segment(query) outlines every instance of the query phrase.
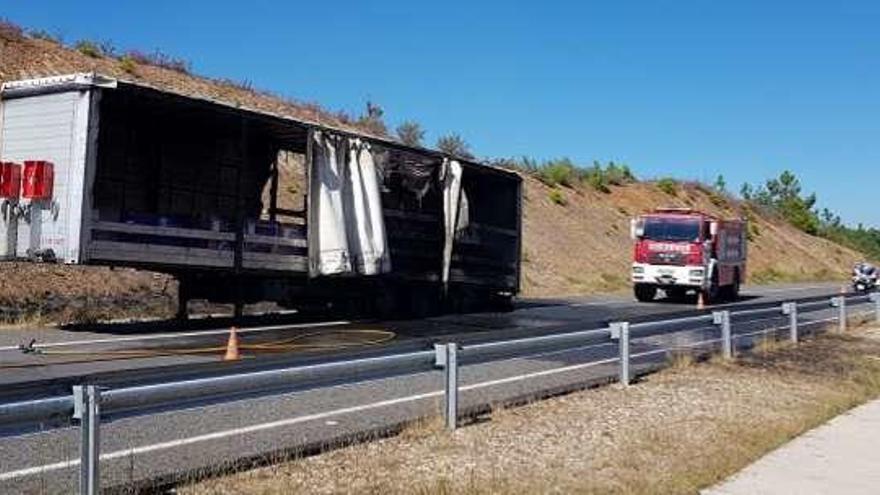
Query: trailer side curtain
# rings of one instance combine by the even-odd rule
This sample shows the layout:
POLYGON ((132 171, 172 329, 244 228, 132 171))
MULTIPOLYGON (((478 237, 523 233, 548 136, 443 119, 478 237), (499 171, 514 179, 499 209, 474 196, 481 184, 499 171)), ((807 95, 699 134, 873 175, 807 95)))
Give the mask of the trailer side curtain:
POLYGON ((443 204, 445 232, 442 271, 442 281, 445 289, 448 285, 454 241, 457 232, 467 227, 468 219, 468 211, 467 202, 463 195, 461 184, 462 172, 461 164, 457 161, 444 159, 441 172, 441 177, 443 192, 443 204))
POLYGON ((358 139, 351 139, 349 143, 348 187, 350 194, 344 196, 348 213, 346 224, 348 228, 347 236, 351 252, 354 271, 361 274, 370 275, 389 272, 391 268, 390 258, 387 245, 377 170, 370 145, 358 139))
POLYGON ((373 275, 390 271, 391 265, 387 245, 378 182, 375 165, 369 144, 356 139, 349 139, 326 132, 314 131, 313 136, 312 157, 309 178, 309 252, 310 276, 353 274, 373 275))

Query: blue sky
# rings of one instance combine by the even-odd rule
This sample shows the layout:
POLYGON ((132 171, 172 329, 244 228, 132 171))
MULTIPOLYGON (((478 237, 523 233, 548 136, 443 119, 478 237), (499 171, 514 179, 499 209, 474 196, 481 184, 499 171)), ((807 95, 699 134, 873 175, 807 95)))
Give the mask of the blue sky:
POLYGON ((450 130, 465 136, 478 156, 570 157, 578 161, 613 160, 629 163, 641 177, 673 176, 711 181, 721 172, 734 190, 744 181, 758 182, 787 168, 797 172, 808 191, 817 191, 821 204, 840 212, 846 221, 880 225, 880 41, 880 2, 740 1, 525 2, 507 1, 380 2, 154 1, 133 5, 120 1, 54 2, 0 0, 0 17, 60 34, 69 42, 82 38, 112 40, 119 48, 159 49, 191 60, 197 73, 250 81, 256 86, 358 114, 368 98, 382 105, 392 126, 405 119, 418 120, 428 131, 429 143, 450 130))

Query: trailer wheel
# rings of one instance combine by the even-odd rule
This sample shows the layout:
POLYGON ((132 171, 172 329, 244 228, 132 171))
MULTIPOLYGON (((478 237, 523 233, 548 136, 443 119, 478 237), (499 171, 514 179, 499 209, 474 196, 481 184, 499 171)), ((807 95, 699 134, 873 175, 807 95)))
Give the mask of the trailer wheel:
POLYGON ((401 309, 400 299, 398 294, 394 287, 389 285, 379 288, 377 293, 373 300, 374 314, 381 319, 393 319, 399 316, 401 309))
POLYGON ((657 292, 657 288, 655 286, 646 284, 636 284, 634 287, 634 294, 637 300, 641 302, 649 302, 654 300, 656 296, 657 292))
POLYGON ((489 296, 489 310, 497 312, 510 312, 514 310, 513 296, 508 294, 500 294, 492 291, 489 296))
POLYGON ((437 315, 441 313, 441 304, 442 300, 438 288, 434 286, 412 286, 407 291, 409 302, 409 316, 421 318, 437 315))

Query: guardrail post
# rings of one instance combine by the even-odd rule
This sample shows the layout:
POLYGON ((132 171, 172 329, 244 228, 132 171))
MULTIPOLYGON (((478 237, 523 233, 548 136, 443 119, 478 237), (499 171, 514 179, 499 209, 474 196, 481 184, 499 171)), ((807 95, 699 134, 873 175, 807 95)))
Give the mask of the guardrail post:
POLYGON ((845 332, 847 328, 847 319, 846 304, 846 300, 845 296, 839 296, 831 299, 831 303, 832 307, 836 307, 838 310, 838 328, 839 332, 845 332))
POLYGON ((788 315, 789 319, 790 341, 794 343, 798 343, 798 311, 796 302, 788 302, 782 304, 782 310, 784 315, 788 315))
POLYGON ((611 338, 619 340, 619 378, 620 384, 626 387, 630 384, 631 379, 630 366, 630 353, 629 322, 615 322, 610 324, 610 328, 611 338))
POLYGON ((874 292, 869 295, 870 300, 874 302, 875 308, 875 318, 877 322, 880 322, 880 293, 874 292))
POLYGON ((81 442, 80 449, 80 471, 79 494, 84 495, 97 495, 100 491, 100 389, 94 385, 80 385, 73 387, 74 405, 74 418, 80 421, 81 442))
POLYGON ((445 395, 444 414, 445 423, 448 430, 453 431, 457 428, 458 408, 458 374, 457 355, 458 347, 456 343, 449 343, 445 344, 435 344, 435 364, 442 367, 444 370, 445 395))
POLYGON ((713 312, 713 323, 720 326, 722 337, 722 354, 725 359, 731 359, 733 355, 732 348, 732 339, 731 330, 730 313, 727 309, 726 310, 713 312))

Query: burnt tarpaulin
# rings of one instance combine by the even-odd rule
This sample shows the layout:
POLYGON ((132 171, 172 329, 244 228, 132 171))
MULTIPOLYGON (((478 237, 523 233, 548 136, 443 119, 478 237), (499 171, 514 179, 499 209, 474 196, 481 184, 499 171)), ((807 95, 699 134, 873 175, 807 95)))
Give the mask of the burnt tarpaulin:
POLYGON ((448 284, 454 243, 457 232, 468 225, 467 208, 462 209, 462 165, 455 160, 444 159, 441 171, 441 179, 443 195, 444 231, 445 229, 442 272, 442 281, 445 288, 448 284))
POLYGON ((388 272, 391 268, 383 216, 377 169, 370 145, 358 139, 350 139, 349 144, 349 165, 347 171, 347 187, 349 194, 343 195, 347 213, 346 217, 347 235, 354 272, 366 275, 372 275, 388 272))
POLYGON ((352 139, 321 131, 314 131, 309 181, 309 219, 308 223, 310 276, 356 274, 373 275, 390 271, 390 259, 387 246, 376 167, 369 144, 357 139, 352 139))

